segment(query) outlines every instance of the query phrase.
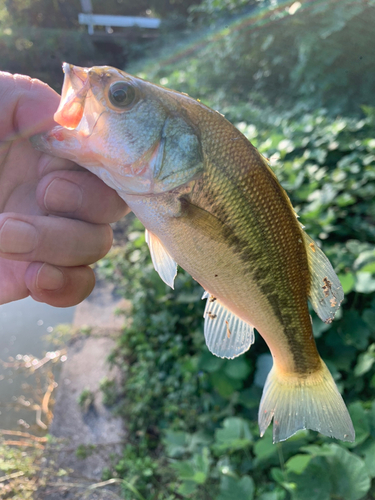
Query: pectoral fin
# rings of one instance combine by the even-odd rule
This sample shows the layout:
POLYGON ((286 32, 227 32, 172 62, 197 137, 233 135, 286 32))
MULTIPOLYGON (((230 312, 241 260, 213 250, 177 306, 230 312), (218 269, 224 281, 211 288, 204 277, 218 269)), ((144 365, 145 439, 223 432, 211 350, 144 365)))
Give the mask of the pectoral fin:
POLYGON ((158 238, 154 234, 150 232, 146 229, 145 234, 145 238, 150 250, 151 258, 155 269, 158 273, 161 279, 168 285, 173 289, 174 287, 174 280, 177 274, 177 264, 170 255, 158 238))
POLYGON ((306 248, 311 278, 311 283, 309 297, 311 303, 315 311, 324 322, 331 323, 344 297, 343 289, 339 280, 328 259, 322 251, 306 233, 302 231, 306 248))
POLYGON ((181 203, 182 219, 184 223, 193 227, 195 231, 210 237, 213 241, 222 242, 220 241, 231 239, 232 230, 222 222, 215 216, 209 212, 193 204, 188 200, 184 198, 180 198, 181 203))
POLYGON ((204 327, 204 333, 207 346, 210 351, 215 355, 219 357, 231 359, 236 357, 247 351, 254 342, 254 328, 250 325, 239 318, 227 309, 214 297, 207 292, 205 292, 202 298, 207 298, 207 301, 204 313, 205 322, 204 327))

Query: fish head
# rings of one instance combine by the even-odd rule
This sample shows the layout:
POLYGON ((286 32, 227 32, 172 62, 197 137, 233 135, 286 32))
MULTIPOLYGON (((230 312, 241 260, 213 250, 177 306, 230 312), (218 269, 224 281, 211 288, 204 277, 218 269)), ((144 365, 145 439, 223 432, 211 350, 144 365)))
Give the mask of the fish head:
POLYGON ((121 195, 134 194, 155 194, 170 191, 187 183, 198 176, 203 167, 203 157, 199 134, 199 130, 190 119, 186 103, 181 106, 181 99, 195 101, 178 93, 153 84, 114 68, 106 66, 85 68, 63 63, 63 70, 65 75, 60 104, 53 118, 59 124, 51 130, 31 139, 36 148, 52 155, 72 160, 96 174, 121 195))

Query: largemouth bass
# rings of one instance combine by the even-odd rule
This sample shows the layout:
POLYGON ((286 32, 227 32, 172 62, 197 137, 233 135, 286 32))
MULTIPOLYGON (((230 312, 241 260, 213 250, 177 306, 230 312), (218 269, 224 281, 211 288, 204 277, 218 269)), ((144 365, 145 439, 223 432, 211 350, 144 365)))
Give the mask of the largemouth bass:
POLYGON ((64 63, 65 78, 60 105, 54 117, 59 126, 33 140, 37 148, 50 154, 73 160, 98 176, 121 196, 144 225, 154 267, 164 281, 172 287, 179 264, 205 288, 206 305, 204 331, 207 346, 212 353, 223 358, 233 358, 247 351, 254 341, 255 327, 269 346, 274 362, 265 384, 259 411, 259 427, 262 436, 272 420, 274 442, 285 440, 301 429, 310 429, 344 441, 354 441, 354 429, 346 407, 331 375, 316 349, 308 307, 308 298, 322 321, 331 322, 343 298, 342 287, 328 259, 301 227, 288 197, 264 158, 236 128, 218 113, 186 95, 153 84, 110 67, 81 68, 64 63))

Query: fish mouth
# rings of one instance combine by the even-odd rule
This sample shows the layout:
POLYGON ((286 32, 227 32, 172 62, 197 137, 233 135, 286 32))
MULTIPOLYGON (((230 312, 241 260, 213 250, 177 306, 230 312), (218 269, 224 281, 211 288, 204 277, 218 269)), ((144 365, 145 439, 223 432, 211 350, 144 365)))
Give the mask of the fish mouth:
POLYGON ((89 68, 83 68, 64 62, 62 68, 65 75, 64 80, 60 104, 54 116, 54 120, 60 125, 70 130, 76 129, 79 125, 82 119, 84 112, 86 98, 90 89, 89 68))
POLYGON ((63 127, 69 130, 76 130, 79 134, 87 137, 91 135, 98 120, 101 116, 102 112, 95 103, 95 99, 92 92, 90 77, 90 68, 80 67, 64 62, 62 66, 64 74, 64 79, 61 98, 59 106, 54 116, 54 120, 63 127))

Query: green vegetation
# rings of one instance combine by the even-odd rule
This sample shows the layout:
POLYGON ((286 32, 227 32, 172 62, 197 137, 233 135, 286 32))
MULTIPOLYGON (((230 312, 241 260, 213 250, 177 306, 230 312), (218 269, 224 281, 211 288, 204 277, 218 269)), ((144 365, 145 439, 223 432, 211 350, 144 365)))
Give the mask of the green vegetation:
POLYGON ((116 380, 112 380, 105 377, 101 380, 100 385, 100 390, 102 391, 103 399, 103 404, 109 407, 110 407, 116 404, 117 399, 116 390, 116 380))
POLYGON ((0 437, 0 498, 5 500, 10 499, 31 500, 36 489, 35 475, 40 469, 40 463, 43 445, 39 449, 32 447, 32 442, 27 444, 29 447, 27 453, 23 449, 11 447, 7 442, 3 443, 0 437))
POLYGON ((250 103, 265 113, 277 110, 283 114, 287 110, 299 113, 318 107, 326 107, 332 114, 360 113, 360 106, 373 103, 373 91, 375 80, 375 67, 370 32, 375 22, 375 6, 372 0, 359 1, 347 0, 323 0, 294 2, 277 0, 268 2, 260 0, 258 10, 251 6, 241 10, 242 0, 205 0, 199 10, 207 10, 207 18, 210 28, 192 34, 186 43, 176 50, 173 41, 164 49, 160 57, 151 57, 147 66, 142 60, 135 68, 156 83, 162 77, 165 86, 182 90, 190 95, 208 102, 225 114, 235 105, 241 110, 250 103), (217 15, 212 23, 212 17, 215 11, 217 15))
POLYGON ((82 411, 87 412, 89 409, 94 403, 95 398, 95 394, 87 388, 80 393, 80 394, 77 400, 78 403, 82 410, 82 411))
POLYGON ((87 445, 81 444, 77 446, 76 453, 77 458, 82 459, 82 460, 87 458, 88 457, 95 451, 96 447, 97 446, 91 445, 87 445))

